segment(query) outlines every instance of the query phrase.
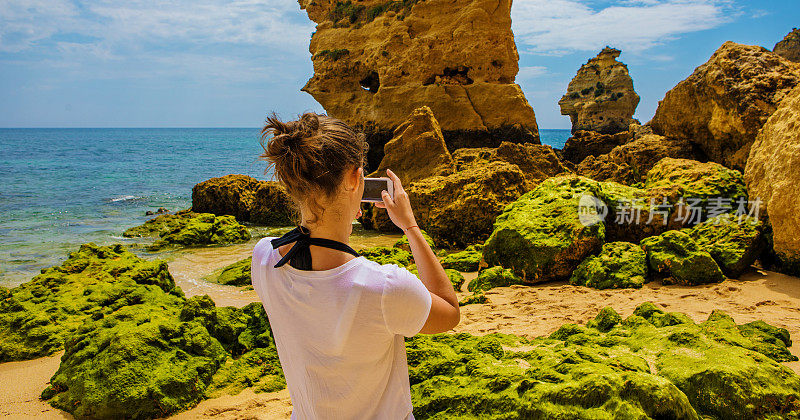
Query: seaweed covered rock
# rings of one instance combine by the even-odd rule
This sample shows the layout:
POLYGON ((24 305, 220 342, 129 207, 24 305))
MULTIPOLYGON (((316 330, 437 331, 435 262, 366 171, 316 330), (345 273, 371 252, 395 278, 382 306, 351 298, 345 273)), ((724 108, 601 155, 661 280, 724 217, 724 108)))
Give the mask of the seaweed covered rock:
POLYGON ((515 284, 523 284, 523 280, 516 276, 512 270, 506 269, 500 266, 494 266, 489 268, 482 270, 476 278, 468 283, 467 287, 468 291, 475 292, 480 292, 491 289, 495 287, 500 287, 509 286, 515 284))
POLYGON ((225 285, 242 286, 251 284, 251 271, 252 257, 249 257, 224 267, 216 279, 217 283, 225 285))
POLYGON ((666 197, 670 203, 676 203, 682 198, 688 203, 690 199, 700 200, 697 204, 704 208, 703 218, 709 215, 711 208, 715 207, 719 213, 736 210, 737 202, 747 201, 747 191, 741 171, 732 170, 713 162, 702 163, 697 161, 686 159, 676 159, 667 157, 659 161, 647 174, 644 186, 648 191, 648 195, 652 197, 666 197))
POLYGON ((434 176, 413 183, 405 187, 410 199, 418 223, 433 239, 437 246, 446 247, 463 247, 485 240, 491 232, 493 222, 506 205, 520 197, 525 191, 525 176, 517 165, 499 161, 494 161, 482 167, 472 167, 447 176, 434 176))
POLYGON ((775 53, 790 61, 800 63, 800 29, 795 28, 785 36, 785 37, 774 46, 773 51, 775 53))
POLYGON ((466 250, 453 253, 440 258, 440 262, 444 268, 449 268, 464 272, 473 272, 478 270, 482 256, 481 251, 475 250, 466 250))
POLYGON ((624 144, 631 138, 627 131, 623 131, 613 134, 604 134, 593 131, 578 130, 566 142, 562 150, 563 158, 577 164, 581 162, 588 156, 599 156, 610 152, 617 146, 624 144))
POLYGON ((800 83, 800 66, 762 47, 743 45, 728 41, 721 46, 706 63, 696 68, 693 74, 670 90, 661 101, 650 124, 656 133, 668 137, 686 139, 698 145, 710 160, 743 171, 752 144, 761 128, 788 92, 800 83))
POLYGON ((527 418, 792 418, 800 415, 800 377, 778 362, 786 359, 789 342, 785 331, 763 323, 739 325, 722 313, 714 311, 707 321, 697 324, 684 314, 664 312, 651 304, 643 304, 624 321, 611 307, 603 309, 595 319, 584 325, 566 324, 549 336, 531 339, 496 333, 483 336, 464 334, 417 335, 406 342, 414 415, 418 419, 438 418, 491 419, 527 418))
POLYGON ((581 177, 566 176, 550 178, 508 206, 496 219, 493 231, 482 249, 484 259, 489 266, 498 265, 511 269, 527 283, 567 279, 580 262, 590 254, 598 252, 605 239, 605 228, 601 215, 596 216, 602 221, 590 224, 579 218, 579 207, 582 197, 601 197, 600 183, 581 177))
POLYGON ((464 306, 474 304, 480 304, 487 303, 488 299, 482 291, 477 291, 461 299, 458 303, 459 306, 464 306))
POLYGON ((702 249, 708 252, 717 263, 727 277, 732 278, 738 278, 761 254, 765 246, 763 221, 748 217, 741 217, 728 213, 707 220, 686 231, 689 235, 698 245, 702 249))
POLYGON ((646 281, 648 272, 648 267, 645 252, 638 245, 627 242, 611 242, 603 245, 600 255, 588 257, 577 267, 570 278, 570 283, 599 289, 618 288, 641 288, 646 281))
POLYGON ((360 250, 359 254, 364 257, 379 264, 395 264, 402 267, 405 267, 413 263, 413 259, 410 252, 397 247, 385 247, 379 246, 360 250))
POLYGON ((251 237, 247 228, 237 222, 233 215, 217 216, 210 213, 200 213, 189 219, 183 219, 181 224, 176 225, 169 230, 161 231, 159 239, 146 248, 151 251, 157 251, 172 246, 191 246, 214 245, 247 242, 251 237))
POLYGON ((172 214, 161 214, 148 220, 143 224, 126 229, 123 233, 123 237, 157 237, 163 233, 165 234, 170 231, 185 224, 192 218, 197 217, 198 213, 194 212, 190 209, 184 209, 172 214))
POLYGON ((204 212, 219 215, 232 215, 240 222, 250 222, 255 224, 273 226, 285 226, 294 224, 295 207, 291 198, 284 188, 276 182, 258 180, 249 176, 237 174, 225 175, 227 176, 213 178, 197 184, 192 188, 192 211, 200 213, 204 212))
POLYGON ((391 169, 400 179, 404 186, 414 181, 436 175, 447 175, 453 172, 454 166, 452 157, 447 148, 440 127, 431 110, 427 105, 414 110, 404 122, 394 130, 393 138, 383 146, 384 155, 376 172, 369 176, 386 176, 386 169, 391 169))
POLYGON ((104 246, 89 243, 84 244, 59 266, 49 267, 29 281, 4 292, 5 296, 0 301, 0 362, 30 359, 48 355, 64 348, 64 343, 76 329, 93 319, 99 319, 135 302, 147 299, 167 306, 179 304, 184 293, 177 288, 165 261, 145 261, 126 250, 122 245, 104 246))
POLYGON ((760 210, 762 217, 765 212, 772 227, 772 247, 776 256, 779 270, 791 274, 800 275, 800 200, 798 200, 798 190, 800 183, 800 127, 800 87, 796 87, 780 105, 779 109, 769 118, 755 140, 745 169, 744 176, 752 202, 760 201, 760 210))
POLYGON ((580 130, 594 131, 605 134, 612 134, 625 131, 632 120, 633 115, 640 99, 634 90, 633 83, 626 65, 616 60, 622 51, 607 46, 596 57, 592 58, 578 70, 577 74, 570 82, 564 96, 558 101, 562 115, 569 115, 572 123, 572 132, 575 133, 580 130))
POLYGON ((640 245, 646 251, 648 264, 651 270, 661 276, 664 282, 691 285, 695 285, 723 281, 725 277, 720 268, 709 252, 704 250, 696 243, 692 237, 683 231, 671 230, 660 235, 647 238, 641 241, 640 245))
MULTIPOLYGON (((411 252, 408 237, 404 235, 403 237, 393 244, 393 247, 401 249, 408 252, 411 252)), ((421 232, 427 244, 432 248, 434 248, 434 243, 432 238, 423 229, 421 232)))

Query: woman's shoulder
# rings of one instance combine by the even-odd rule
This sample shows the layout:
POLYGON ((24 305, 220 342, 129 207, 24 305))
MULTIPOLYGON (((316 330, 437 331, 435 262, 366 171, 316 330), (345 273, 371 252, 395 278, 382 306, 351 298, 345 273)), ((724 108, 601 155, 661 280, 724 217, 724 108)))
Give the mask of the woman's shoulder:
POLYGON ((255 245, 253 249, 252 256, 254 260, 258 259, 259 260, 265 255, 272 251, 272 247, 271 240, 275 239, 275 237, 264 237, 259 240, 255 245))

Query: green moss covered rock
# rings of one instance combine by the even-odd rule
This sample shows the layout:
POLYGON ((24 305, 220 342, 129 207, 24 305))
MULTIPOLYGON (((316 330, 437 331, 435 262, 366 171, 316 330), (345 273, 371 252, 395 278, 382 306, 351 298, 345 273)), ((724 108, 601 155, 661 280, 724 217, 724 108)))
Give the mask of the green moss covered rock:
POLYGON ((453 253, 440 258, 440 262, 444 268, 449 268, 464 272, 473 272, 478 270, 482 256, 482 252, 478 250, 466 250, 453 253))
POLYGON ((144 300, 153 301, 160 305, 170 306, 179 304, 184 293, 177 288, 165 261, 144 261, 126 250, 122 245, 104 246, 89 243, 84 244, 59 266, 47 268, 28 282, 9 290, 5 289, 4 298, 0 300, 0 362, 29 359, 48 355, 64 348, 65 339, 79 327, 91 319, 103 317, 127 305, 144 300))
POLYGON ((243 286, 251 284, 251 271, 252 257, 248 257, 248 258, 241 260, 224 267, 219 275, 216 279, 217 283, 226 285, 243 286))
MULTIPOLYGON (((464 276, 458 271, 453 269, 447 269, 446 267, 445 271, 455 291, 460 291, 463 284, 464 284, 465 280, 464 276)), ((410 272, 419 277, 419 275, 417 268, 415 264, 412 264, 406 267, 410 272)))
POLYGON ((708 206, 710 200, 716 198, 731 199, 731 210, 736 210, 736 200, 747 198, 747 192, 742 173, 713 162, 702 163, 691 159, 678 159, 666 157, 660 160, 647 174, 643 187, 648 190, 648 195, 667 197, 673 202, 681 197, 687 200, 691 198, 699 199, 702 206, 708 206))
POLYGON ((739 218, 731 213, 714 217, 685 231, 698 245, 702 249, 710 253, 725 275, 732 278, 737 278, 754 263, 764 249, 765 245, 763 223, 759 220, 748 217, 739 218))
POLYGON ((192 189, 192 209, 197 212, 204 212, 219 215, 232 215, 240 222, 249 222, 254 224, 272 226, 286 226, 295 224, 296 207, 287 191, 279 183, 271 181, 261 181, 246 175, 236 174, 231 174, 210 179, 197 184, 192 189))
POLYGON ((516 276, 512 270, 504 268, 500 266, 492 266, 481 271, 478 276, 467 285, 467 290, 474 292, 484 291, 496 287, 509 286, 515 284, 523 284, 523 280, 516 276))
POLYGON ((485 295, 483 291, 479 291, 465 297, 459 301, 459 306, 463 306, 473 304, 480 304, 487 303, 488 299, 485 295))
POLYGON ((653 418, 695 419, 704 418, 793 418, 800 415, 800 378, 770 355, 787 347, 782 330, 758 329, 762 336, 748 335, 751 327, 737 325, 717 311, 705 322, 696 324, 684 314, 664 312, 646 303, 624 321, 612 308, 606 308, 585 326, 566 324, 549 336, 530 340, 505 334, 491 334, 481 337, 464 334, 418 335, 406 341, 415 418, 507 419, 548 418, 570 419, 653 418))
POLYGON ((141 225, 129 228, 123 232, 123 237, 158 237, 163 233, 165 234, 174 229, 184 225, 190 220, 199 214, 189 209, 179 211, 174 214, 162 214, 148 220, 141 225))
POLYGON ((639 246, 628 242, 611 242, 603 245, 602 250, 599 255, 589 257, 580 264, 573 273, 570 279, 570 283, 599 289, 618 288, 641 288, 646 281, 648 268, 645 251, 639 246))
POLYGON ((599 251, 605 239, 605 227, 599 214, 595 216, 602 221, 586 226, 579 218, 578 209, 581 198, 587 196, 602 197, 600 184, 587 178, 570 176, 547 179, 534 189, 506 207, 496 219, 493 232, 483 246, 483 258, 489 266, 498 265, 511 269, 527 283, 567 279, 580 262, 588 256, 599 251))
POLYGON ((695 285, 722 281, 726 278, 718 265, 709 253, 701 248, 688 234, 682 231, 669 231, 660 235, 644 239, 640 244, 646 252, 649 267, 654 273, 658 273, 668 283, 695 285))
POLYGON ((360 250, 359 254, 372 261, 382 264, 395 264, 402 267, 405 267, 413 263, 413 258, 410 252, 396 247, 385 247, 379 246, 360 250))
MULTIPOLYGON (((401 249, 408 252, 412 252, 411 251, 407 235, 403 237, 396 242, 393 247, 401 249)), ((425 240, 429 246, 433 249, 434 247, 434 242, 432 238, 422 229, 422 234, 425 240)))
POLYGON ((157 251, 173 245, 184 246, 195 246, 239 243, 248 241, 251 237, 247 228, 237 222, 233 216, 216 216, 210 213, 200 213, 177 226, 160 233, 160 239, 146 248, 151 251, 157 251))

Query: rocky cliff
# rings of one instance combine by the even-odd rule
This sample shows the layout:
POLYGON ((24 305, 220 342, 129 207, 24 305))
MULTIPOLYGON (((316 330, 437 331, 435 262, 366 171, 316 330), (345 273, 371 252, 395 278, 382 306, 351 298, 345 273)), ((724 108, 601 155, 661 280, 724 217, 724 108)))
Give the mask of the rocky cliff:
POLYGON ((538 143, 538 130, 533 109, 514 80, 518 70, 518 54, 511 29, 511 0, 410 0, 398 1, 366 0, 357 2, 329 0, 299 0, 300 6, 318 26, 309 44, 315 73, 302 90, 312 95, 330 115, 367 130, 371 148, 369 162, 373 170, 382 158, 382 146, 413 110, 422 106, 429 106, 439 122, 450 151, 458 147, 497 146, 502 140, 538 143))
POLYGON ((698 67, 692 74, 669 91, 660 103, 653 119, 650 124, 656 133, 668 137, 686 139, 698 145, 710 160, 738 169, 744 169, 751 145, 758 132, 786 94, 800 82, 800 66, 762 47, 738 44, 730 41, 723 44, 706 63, 698 67))
POLYGON ((784 271, 800 275, 800 265, 800 203, 798 197, 800 178, 800 104, 800 87, 796 87, 780 105, 779 109, 770 117, 758 135, 751 149, 744 176, 748 186, 751 201, 759 199, 767 213, 773 229, 773 248, 784 271))
POLYGON ((581 130, 595 131, 605 134, 612 134, 627 130, 640 99, 633 88, 633 82, 630 76, 626 65, 615 59, 621 54, 620 50, 606 47, 595 57, 591 59, 578 70, 577 74, 569 84, 566 93, 559 102, 562 115, 569 115, 572 122, 572 133, 581 130))
POLYGON ((795 28, 774 46, 773 52, 793 62, 800 62, 800 29, 795 28))

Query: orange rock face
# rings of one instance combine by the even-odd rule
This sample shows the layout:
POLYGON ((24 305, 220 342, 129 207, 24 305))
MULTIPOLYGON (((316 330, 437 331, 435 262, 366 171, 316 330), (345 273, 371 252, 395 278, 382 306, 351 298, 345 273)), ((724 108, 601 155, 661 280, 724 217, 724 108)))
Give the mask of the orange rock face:
POLYGON ((773 230, 773 248, 785 271, 796 275, 800 273, 800 87, 796 87, 781 103, 779 108, 767 121, 753 143, 744 173, 744 177, 748 187, 751 202, 757 198, 761 201, 762 208, 768 214, 773 230))
POLYGON ((567 92, 559 101, 562 115, 569 115, 572 122, 572 132, 575 133, 580 130, 594 131, 605 134, 613 134, 627 130, 640 99, 633 88, 633 82, 630 76, 626 65, 615 59, 621 54, 620 50, 607 47, 596 56, 583 65, 568 86, 567 92))
MULTIPOLYGON (((419 107, 428 106, 436 117, 450 149, 468 146, 496 146, 503 140, 538 143, 538 131, 534 112, 514 80, 518 70, 518 54, 511 29, 511 0, 435 0, 395 2, 387 3, 380 0, 349 1, 323 0, 299 0, 300 6, 318 26, 309 44, 315 73, 302 90, 312 95, 330 115, 366 129, 384 133, 383 142, 373 140, 370 145, 374 149, 382 147, 391 132, 419 107)), ((382 156, 372 153, 370 162, 377 164, 382 156)))
POLYGON ((660 103, 653 119, 650 123, 656 133, 668 137, 686 139, 698 145, 710 160, 738 169, 744 169, 751 146, 758 132, 786 94, 800 82, 800 66, 762 47, 738 44, 729 41, 723 44, 706 63, 698 67, 693 74, 670 90, 660 103))
POLYGON ((800 62, 800 29, 794 27, 793 31, 786 35, 783 40, 778 42, 773 49, 774 52, 788 60, 795 62, 800 62))

